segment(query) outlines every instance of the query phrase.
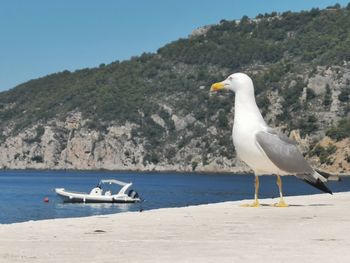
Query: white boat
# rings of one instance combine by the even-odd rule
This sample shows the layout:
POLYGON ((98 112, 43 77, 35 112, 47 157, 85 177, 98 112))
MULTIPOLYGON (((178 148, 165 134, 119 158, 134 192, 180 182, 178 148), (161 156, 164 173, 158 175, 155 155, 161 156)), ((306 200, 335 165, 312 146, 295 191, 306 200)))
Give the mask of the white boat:
POLYGON ((77 192, 65 190, 64 188, 55 188, 55 192, 62 198, 64 202, 72 202, 95 203, 131 203, 140 202, 141 200, 137 192, 131 189, 132 183, 127 183, 113 179, 108 180, 101 180, 98 185, 94 188, 88 193, 77 192), (122 187, 117 193, 113 193, 113 189, 112 191, 110 185, 116 185, 122 187))

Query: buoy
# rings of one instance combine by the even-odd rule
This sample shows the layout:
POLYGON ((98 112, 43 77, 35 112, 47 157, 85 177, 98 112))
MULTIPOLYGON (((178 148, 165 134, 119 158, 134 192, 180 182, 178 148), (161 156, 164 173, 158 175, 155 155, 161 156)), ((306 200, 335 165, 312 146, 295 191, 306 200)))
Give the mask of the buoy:
POLYGON ((43 201, 46 203, 48 203, 49 202, 49 198, 47 197, 45 197, 43 201))

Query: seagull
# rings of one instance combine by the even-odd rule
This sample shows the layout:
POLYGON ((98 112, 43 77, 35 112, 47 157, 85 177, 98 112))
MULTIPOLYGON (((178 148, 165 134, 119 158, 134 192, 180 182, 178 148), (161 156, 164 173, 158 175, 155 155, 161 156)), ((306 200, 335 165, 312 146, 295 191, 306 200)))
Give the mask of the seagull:
POLYGON ((298 149, 295 141, 290 139, 283 134, 278 132, 266 124, 256 103, 254 92, 254 87, 252 79, 247 75, 243 73, 236 73, 229 76, 228 78, 221 82, 214 83, 211 87, 210 92, 216 92, 222 90, 227 90, 235 92, 235 107, 234 122, 232 134, 233 141, 238 158, 244 162, 253 170, 255 177, 255 188, 254 203, 243 206, 256 207, 260 206, 258 198, 259 182, 259 176, 265 174, 273 174, 277 175, 277 184, 279 189, 280 201, 274 206, 281 207, 288 207, 283 198, 281 176, 288 175, 293 175, 311 185, 327 193, 332 194, 331 190, 325 185, 327 179, 311 167, 298 149))

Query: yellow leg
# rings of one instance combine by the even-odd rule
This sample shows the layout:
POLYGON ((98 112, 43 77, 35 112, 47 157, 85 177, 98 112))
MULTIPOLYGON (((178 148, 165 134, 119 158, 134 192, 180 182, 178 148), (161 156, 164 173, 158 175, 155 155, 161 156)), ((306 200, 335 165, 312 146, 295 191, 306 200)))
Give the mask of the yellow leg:
POLYGON ((280 199, 279 203, 278 203, 273 206, 280 207, 288 207, 288 204, 286 204, 283 198, 282 189, 282 181, 280 175, 277 175, 277 184, 279 188, 280 198, 280 199))
POLYGON ((240 206, 242 207, 259 207, 260 205, 258 199, 259 182, 259 180, 258 176, 255 176, 255 189, 254 202, 251 204, 244 204, 240 206))

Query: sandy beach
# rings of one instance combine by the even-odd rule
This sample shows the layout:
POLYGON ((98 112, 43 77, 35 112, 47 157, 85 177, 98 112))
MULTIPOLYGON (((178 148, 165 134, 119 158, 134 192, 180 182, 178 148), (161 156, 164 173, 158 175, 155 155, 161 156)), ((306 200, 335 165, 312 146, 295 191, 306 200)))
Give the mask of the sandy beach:
POLYGON ((291 205, 287 208, 279 208, 268 206, 278 201, 277 199, 261 199, 263 206, 258 208, 245 208, 238 206, 248 201, 229 202, 180 208, 172 208, 138 212, 132 212, 103 216, 35 221, 0 226, 0 262, 8 263, 17 262, 80 262, 219 262, 344 262, 350 262, 350 193, 338 193, 331 195, 326 194, 292 197, 287 197, 286 201, 291 205))

